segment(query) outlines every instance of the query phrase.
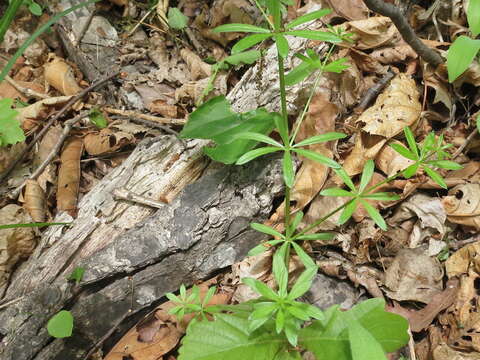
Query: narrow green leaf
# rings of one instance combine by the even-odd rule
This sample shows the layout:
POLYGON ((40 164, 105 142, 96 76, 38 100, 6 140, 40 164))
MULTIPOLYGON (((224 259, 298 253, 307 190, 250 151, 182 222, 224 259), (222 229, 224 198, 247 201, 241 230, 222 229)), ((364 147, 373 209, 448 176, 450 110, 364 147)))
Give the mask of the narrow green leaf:
POLYGON ((229 32, 239 32, 260 33, 269 34, 271 33, 269 29, 264 28, 252 25, 246 24, 236 23, 232 23, 234 24, 229 24, 221 25, 212 30, 214 33, 229 32))
POLYGON ((292 188, 294 183, 294 172, 293 163, 290 151, 285 150, 284 152, 283 161, 283 173, 285 184, 287 187, 292 188))
POLYGON ((349 191, 339 188, 328 188, 330 189, 326 189, 320 192, 320 195, 325 196, 333 196, 338 197, 336 196, 345 197, 354 197, 357 195, 349 191))
POLYGON ((169 301, 176 303, 182 303, 182 302, 175 294, 171 293, 166 293, 165 295, 169 301))
POLYGON ((244 278, 243 277, 242 282, 248 286, 253 290, 259 294, 271 300, 278 300, 278 295, 270 288, 264 283, 260 281, 253 278, 244 278))
POLYGON ((341 73, 350 67, 350 65, 346 64, 345 63, 349 60, 346 58, 341 58, 336 60, 329 63, 322 67, 322 71, 324 72, 341 73))
POLYGON ((418 159, 417 158, 412 152, 402 145, 396 143, 392 143, 388 145, 401 155, 406 158, 414 161, 418 159))
POLYGON ((300 245, 299 246, 296 242, 292 242, 292 245, 295 250, 296 253, 299 257, 302 262, 305 266, 307 268, 308 268, 312 267, 317 268, 317 267, 313 259, 302 249, 300 245))
POLYGON ((338 169, 342 166, 335 161, 334 160, 310 150, 300 149, 294 148, 292 150, 300 155, 328 166, 334 168, 338 169))
POLYGON ((276 44, 278 53, 281 57, 285 59, 288 55, 289 51, 289 45, 287 40, 284 35, 278 34, 274 37, 276 44))
POLYGON ((366 201, 362 199, 360 201, 363 206, 366 210, 369 215, 380 228, 385 231, 387 230, 387 226, 384 219, 383 218, 376 208, 366 201))
POLYGON ((288 272, 286 266, 284 262, 284 256, 282 256, 281 252, 277 251, 273 257, 272 266, 272 270, 273 276, 278 286, 278 292, 280 297, 286 296, 287 292, 288 276, 288 272))
POLYGON ((285 240, 271 240, 260 244, 253 248, 248 252, 247 256, 255 256, 260 254, 264 252, 274 246, 284 241, 285 240))
POLYGON ((205 296, 202 303, 203 306, 206 306, 209 302, 215 293, 216 289, 216 286, 213 286, 209 288, 206 295, 205 296))
POLYGON ((306 241, 315 240, 331 240, 337 235, 333 233, 316 233, 314 234, 309 234, 301 235, 296 238, 298 240, 306 241))
POLYGON ((316 71, 316 68, 305 62, 303 62, 298 66, 293 69, 286 75, 285 80, 287 86, 292 86, 302 81, 315 71, 316 71))
POLYGON ((281 4, 279 0, 266 0, 269 13, 272 17, 273 19, 274 27, 276 30, 280 29, 280 25, 282 20, 281 8, 281 4))
POLYGON ((466 12, 468 24, 473 36, 473 37, 477 37, 480 32, 480 0, 469 0, 469 4, 466 12))
POLYGON ((383 192, 378 192, 376 193, 372 193, 360 196, 365 199, 369 199, 379 201, 395 201, 400 199, 400 196, 397 195, 393 193, 383 192))
POLYGON ((314 136, 306 139, 294 145, 294 147, 300 147, 315 144, 331 141, 345 138, 346 134, 334 132, 329 132, 331 133, 327 133, 320 135, 314 136))
POLYGON ((71 223, 23 223, 19 224, 10 224, 0 225, 0 229, 20 228, 27 227, 27 228, 32 227, 38 227, 38 228, 50 226, 63 225, 68 225, 71 223))
POLYGON ((404 170, 403 171, 403 176, 407 179, 408 179, 415 175, 420 165, 419 163, 416 163, 411 165, 404 170))
POLYGON ((331 9, 322 9, 320 10, 311 12, 299 17, 295 19, 285 26, 286 29, 289 30, 297 26, 313 20, 319 19, 320 18, 331 13, 331 9))
POLYGON ((237 54, 271 37, 273 35, 271 34, 254 34, 245 37, 237 42, 232 48, 232 54, 237 54))
POLYGON ((443 188, 446 189, 448 189, 448 187, 445 182, 441 175, 431 168, 427 166, 424 166, 423 168, 428 176, 435 182, 443 188))
POLYGON ((416 158, 410 160, 414 160, 418 159, 418 156, 419 154, 416 142, 415 137, 413 133, 410 128, 408 126, 404 128, 404 132, 407 142, 412 154, 416 155, 416 158))
POLYGON ((275 147, 263 147, 253 150, 252 150, 246 153, 239 158, 236 163, 237 165, 241 165, 249 162, 260 156, 275 152, 280 150, 279 148, 275 147))
POLYGON ((428 164, 432 165, 439 168, 450 170, 458 170, 463 168, 463 166, 453 161, 445 160, 436 160, 434 161, 429 161, 428 164))
POLYGON ((455 81, 461 74, 465 72, 474 59, 480 49, 480 40, 475 40, 463 35, 461 35, 456 39, 450 47, 447 54, 447 67, 449 83, 455 81))
POLYGON ((293 306, 288 306, 286 309, 288 313, 289 313, 300 320, 307 321, 311 318, 310 317, 303 309, 293 306))
POLYGON ((358 192, 361 193, 363 192, 370 181, 373 175, 374 171, 374 165, 375 167, 373 160, 370 159, 365 163, 361 177, 359 188, 358 192))
POLYGON ((269 144, 279 148, 280 151, 283 147, 282 145, 273 139, 265 135, 258 133, 249 132, 245 132, 239 134, 234 137, 237 139, 245 139, 252 140, 269 144))
POLYGON ((30 11, 33 15, 40 16, 42 15, 42 9, 40 5, 33 1, 28 5, 29 12, 30 11))
POLYGON ((276 331, 277 333, 281 333, 284 327, 285 323, 285 314, 283 310, 281 308, 276 314, 276 322, 275 320, 276 331))
POLYGON ((291 233, 296 229, 302 220, 304 215, 305 214, 301 211, 298 211, 293 218, 293 219, 290 225, 291 233))
POLYGON ((168 25, 172 28, 178 30, 182 30, 187 27, 189 18, 182 13, 178 8, 174 7, 170 7, 168 13, 168 25))
POLYGON ((278 115, 274 117, 274 122, 284 144, 288 144, 289 143, 289 139, 287 123, 284 120, 282 116, 278 115))
POLYGON ((265 302, 263 303, 259 303, 254 305, 254 309, 255 309, 250 316, 249 319, 254 319, 256 320, 261 319, 266 317, 268 318, 278 307, 279 306, 275 303, 269 302, 265 302))
POLYGON ((334 43, 338 43, 342 42, 342 39, 336 35, 332 33, 328 32, 324 32, 312 30, 294 30, 290 31, 286 31, 284 34, 286 35, 290 35, 308 39, 316 40, 334 43))
POLYGON ((230 64, 231 65, 252 64, 256 62, 261 56, 262 55, 261 51, 257 50, 251 50, 243 52, 242 52, 226 57, 223 61, 230 64))
POLYGON ((476 122, 476 126, 479 133, 480 133, 480 115, 478 116, 477 117, 476 122))
POLYGON ((347 205, 346 206, 342 212, 338 221, 340 225, 344 224, 345 223, 350 219, 353 214, 353 213, 358 205, 358 200, 356 199, 347 205))
MULTIPOLYGON (((185 284, 181 284, 179 291, 182 299, 186 299, 187 293, 185 284)), ((195 294, 200 292, 197 290, 199 290, 197 286, 193 286, 191 295, 189 299, 189 301, 193 300, 195 298, 195 294)))
POLYGON ((284 239, 286 237, 284 235, 272 228, 268 226, 258 223, 251 223, 250 226, 255 230, 272 236, 282 238, 280 239, 284 239))
POLYGON ((341 169, 334 169, 335 172, 343 181, 355 194, 356 190, 356 189, 351 179, 347 173, 343 168, 339 168, 341 169))
POLYGON ((50 336, 57 338, 63 338, 72 336, 74 318, 70 312, 65 310, 62 310, 55 315, 48 321, 47 326, 47 330, 50 336))
POLYGON ((285 324, 285 334, 287 338, 287 339, 291 346, 295 347, 297 346, 299 330, 300 330, 300 325, 301 321, 289 316, 290 317, 286 317, 285 324))

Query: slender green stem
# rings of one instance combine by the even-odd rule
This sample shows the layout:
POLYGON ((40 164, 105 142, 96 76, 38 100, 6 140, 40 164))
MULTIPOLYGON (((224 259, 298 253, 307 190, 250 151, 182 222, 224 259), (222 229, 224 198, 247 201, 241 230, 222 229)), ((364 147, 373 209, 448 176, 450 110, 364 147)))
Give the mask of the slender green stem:
POLYGON ((258 0, 254 0, 257 7, 259 9, 266 20, 271 28, 273 29, 271 30, 275 30, 275 26, 274 25, 268 16, 263 8, 259 3, 258 0))
POLYGON ((0 44, 4 41, 4 36, 15 16, 18 10, 22 4, 24 0, 12 0, 7 9, 5 13, 0 20, 0 44))
POLYGON ((294 143, 299 130, 308 110, 312 100, 321 78, 323 74, 323 68, 324 68, 332 53, 334 48, 335 48, 335 45, 332 45, 329 50, 322 64, 322 66, 319 72, 318 73, 313 86, 312 87, 310 92, 309 97, 302 111, 301 117, 300 117, 290 141, 290 145, 291 147, 294 143))

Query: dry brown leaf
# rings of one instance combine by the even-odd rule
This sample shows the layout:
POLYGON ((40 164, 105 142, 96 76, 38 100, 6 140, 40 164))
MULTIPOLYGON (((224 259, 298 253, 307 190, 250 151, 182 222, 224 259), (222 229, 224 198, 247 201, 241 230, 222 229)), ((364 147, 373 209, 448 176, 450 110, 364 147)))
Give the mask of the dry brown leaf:
POLYGON ((480 274, 480 241, 475 243, 469 244, 460 249, 448 258, 445 264, 446 272, 448 277, 451 278, 456 276, 467 275, 470 268, 472 268, 480 274))
POLYGON ((439 293, 443 290, 442 282, 443 272, 441 265, 437 259, 426 255, 422 249, 418 248, 416 249, 404 249, 399 252, 385 273, 385 283, 387 296, 398 301, 417 301, 428 304, 432 299, 433 296, 439 293))
POLYGON ((60 106, 64 104, 69 100, 70 100, 71 96, 61 96, 59 97, 54 97, 38 101, 31 105, 21 108, 15 109, 20 113, 17 117, 21 124, 24 129, 26 129, 26 123, 28 119, 42 120, 48 116, 49 112, 53 110, 56 106, 60 106))
POLYGON ((57 209, 60 211, 67 211, 71 215, 75 213, 77 201, 81 171, 80 168, 80 159, 83 152, 83 140, 78 138, 70 138, 65 144, 61 156, 61 162, 59 170, 58 179, 57 202, 57 209))
MULTIPOLYGON (((414 161, 404 157, 394 150, 389 146, 384 146, 380 151, 375 158, 376 167, 388 176, 391 176, 402 170, 406 169, 406 168, 414 163, 414 161)), ((391 140, 387 145, 392 143, 403 144, 395 140, 391 140)))
POLYGON ((131 144, 136 140, 132 134, 124 132, 114 132, 107 128, 100 131, 101 132, 91 133, 85 136, 84 140, 85 150, 91 155, 100 155, 108 153, 114 152, 127 145, 131 144))
MULTIPOLYGON (((33 251, 36 245, 35 238, 35 233, 33 228, 21 227, 23 228, 18 228, 4 229, 0 230, 0 286, 2 286, 8 279, 10 272, 19 261, 28 257, 33 251)), ((31 218, 23 208, 14 204, 10 204, 0 209, 0 225, 27 223, 31 223, 31 218)))
POLYGON ((76 95, 82 90, 75 79, 74 72, 71 66, 66 63, 64 59, 61 58, 54 55, 49 60, 44 66, 44 72, 45 80, 52 86, 56 89, 63 95, 76 95))
POLYGON ((1 173, 6 170, 9 166, 19 155, 26 147, 26 145, 23 141, 22 143, 18 143, 8 147, 0 147, 0 173, 1 173))
POLYGON ((368 13, 368 9, 365 5, 362 0, 325 0, 328 5, 327 7, 332 9, 336 13, 342 17, 349 20, 357 20, 364 19, 368 13))
POLYGON ((480 183, 469 183, 467 184, 458 185, 449 191, 449 195, 443 198, 442 203, 448 216, 448 220, 454 223, 473 227, 477 230, 480 230, 480 183))
POLYGON ((44 191, 36 180, 27 180, 26 183, 24 197, 24 208, 28 211, 34 222, 44 222, 46 217, 46 200, 44 191))
POLYGON ((473 183, 480 182, 480 162, 476 161, 469 161, 468 163, 462 164, 463 168, 458 170, 450 171, 445 176, 446 181, 450 180, 454 180, 456 179, 461 180, 468 181, 473 183))
POLYGON ((347 23, 347 29, 355 34, 353 38, 356 42, 355 47, 362 50, 367 49, 373 49, 382 46, 386 46, 396 44, 400 41, 400 36, 389 17, 371 17, 367 19, 354 21, 347 23))
POLYGON ((128 0, 108 0, 112 3, 118 6, 127 6, 128 4, 128 0))
POLYGON ((438 345, 433 351, 433 360, 480 360, 480 353, 468 353, 456 351, 445 344, 438 345))
POLYGON ((202 60, 197 54, 187 48, 183 48, 180 52, 180 55, 185 62, 186 62, 191 74, 191 79, 195 81, 201 79, 211 76, 211 65, 204 62, 202 60))
MULTIPOLYGON (((29 99, 16 89, 16 88, 6 81, 2 81, 0 84, 0 98, 4 98, 19 99, 25 102, 29 99)), ((45 91, 44 87, 34 82, 31 82, 16 80, 16 83, 21 87, 32 90, 39 93, 44 93, 45 91)))
POLYGON ((403 41, 399 44, 395 44, 394 46, 381 48, 375 50, 370 54, 371 58, 377 61, 382 64, 390 64, 399 62, 404 63, 408 59, 416 59, 418 56, 416 52, 407 44, 403 41))
MULTIPOLYGON (((347 173, 352 176, 362 173, 365 163, 369 160, 374 159, 385 144, 387 140, 381 136, 371 135, 361 131, 355 135, 355 143, 353 149, 344 161, 343 167, 347 173)), ((334 179, 337 184, 344 183, 337 175, 334 179)))
MULTIPOLYGON (((305 215, 301 225, 302 229, 303 228, 313 223, 317 220, 327 215, 331 211, 345 204, 348 200, 348 198, 340 197, 333 197, 317 195, 313 200, 308 210, 305 215)), ((338 226, 338 222, 341 212, 337 212, 317 227, 314 229, 312 229, 312 232, 323 230, 333 230, 338 226)), ((325 185, 326 188, 333 187, 329 185, 325 185)))
POLYGON ((175 105, 171 105, 166 102, 167 101, 161 100, 154 100, 150 105, 149 107, 149 111, 153 113, 157 113, 165 117, 172 118, 178 118, 178 107, 175 105))

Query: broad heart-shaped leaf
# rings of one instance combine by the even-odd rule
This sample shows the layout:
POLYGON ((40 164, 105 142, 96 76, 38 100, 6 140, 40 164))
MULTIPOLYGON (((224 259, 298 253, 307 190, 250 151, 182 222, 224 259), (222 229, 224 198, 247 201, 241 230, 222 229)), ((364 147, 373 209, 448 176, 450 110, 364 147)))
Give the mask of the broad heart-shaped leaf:
POLYGON ((0 99, 0 146, 5 146, 10 144, 14 144, 25 140, 25 136, 19 122, 16 118, 18 112, 12 109, 13 100, 8 98, 0 99))
POLYGON ((47 330, 49 334, 53 337, 58 338, 63 338, 72 336, 73 324, 74 319, 72 315, 69 311, 63 310, 54 315, 48 322, 47 325, 47 330))
POLYGON ((480 40, 475 40, 463 35, 458 37, 450 47, 447 54, 447 65, 449 83, 455 80, 467 69, 474 59, 480 49, 480 40))
POLYGON ((170 7, 168 13, 168 24, 171 28, 181 30, 188 26, 188 17, 183 14, 178 8, 174 7, 170 7))
POLYGON ((244 154, 255 146, 258 142, 245 139, 236 139, 236 135, 246 132, 250 132, 264 134, 268 134, 274 128, 274 117, 279 115, 274 113, 270 113, 261 108, 247 113, 239 114, 232 111, 229 103, 224 96, 218 96, 208 101, 202 105, 190 115, 189 120, 181 132, 181 136, 185 138, 197 138, 213 140, 218 146, 214 148, 205 148, 204 152, 214 160, 228 164, 234 163, 244 154))
MULTIPOLYGON (((357 354, 352 354, 352 350, 356 352, 357 346, 351 347, 349 336, 350 329, 360 326, 368 332, 371 338, 378 343, 384 352, 392 352, 404 346, 409 340, 407 320, 398 315, 384 311, 385 304, 385 300, 378 298, 367 300, 357 305, 347 312, 341 312, 337 305, 325 311, 326 319, 322 321, 315 321, 309 326, 301 330, 299 336, 299 344, 312 352, 320 359, 350 360, 355 359, 364 359, 357 354)), ((375 360, 378 358, 369 358, 375 360)))
POLYGON ((472 33, 473 37, 476 37, 480 32, 480 0, 470 0, 469 5, 467 9, 467 18, 469 27, 472 33))
POLYGON ((203 321, 197 322, 188 327, 186 335, 183 339, 179 354, 178 360, 241 360, 250 359, 261 360, 286 359, 278 356, 286 351, 287 345, 285 338, 283 334, 277 334, 273 331, 263 328, 252 333, 249 330, 249 320, 238 316, 226 314, 217 314, 214 321, 203 321))
POLYGON ((355 321, 349 324, 349 334, 350 348, 352 356, 352 360, 385 360, 387 359, 383 350, 379 343, 375 339, 362 325, 355 321))

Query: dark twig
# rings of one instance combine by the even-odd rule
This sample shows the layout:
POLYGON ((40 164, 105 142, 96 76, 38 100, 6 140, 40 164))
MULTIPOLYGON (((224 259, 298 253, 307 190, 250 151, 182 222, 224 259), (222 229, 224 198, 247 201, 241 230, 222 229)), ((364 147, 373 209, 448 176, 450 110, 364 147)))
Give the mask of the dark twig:
POLYGON ((406 18, 397 7, 382 0, 363 0, 366 5, 370 10, 390 18, 397 28, 402 37, 422 59, 436 68, 438 66, 444 62, 441 56, 434 50, 425 45, 417 36, 409 24, 406 18))
POLYGON ((94 16, 95 16, 96 12, 97 11, 92 11, 89 15, 79 34, 77 38, 73 43, 74 47, 77 47, 82 41, 82 40, 89 28, 94 16))
POLYGON ((388 84, 392 80, 395 75, 396 74, 389 69, 388 71, 375 85, 368 89, 364 96, 361 100, 353 112, 357 113, 362 113, 367 107, 380 93, 388 84))
POLYGON ((478 129, 475 127, 474 129, 469 135, 464 142, 455 152, 452 156, 452 159, 454 159, 460 155, 463 151, 469 144, 472 140, 478 133, 478 129))
POLYGON ((25 156, 33 147, 37 142, 41 140, 50 127, 73 106, 76 102, 80 100, 91 91, 98 87, 103 85, 119 74, 116 72, 83 90, 78 94, 72 97, 55 116, 52 117, 49 121, 20 154, 0 176, 0 184, 4 181, 10 173, 25 156))

